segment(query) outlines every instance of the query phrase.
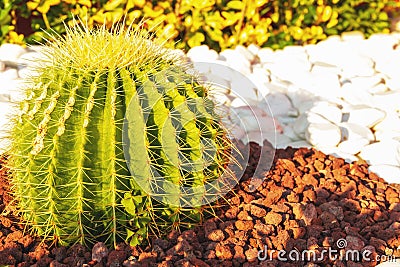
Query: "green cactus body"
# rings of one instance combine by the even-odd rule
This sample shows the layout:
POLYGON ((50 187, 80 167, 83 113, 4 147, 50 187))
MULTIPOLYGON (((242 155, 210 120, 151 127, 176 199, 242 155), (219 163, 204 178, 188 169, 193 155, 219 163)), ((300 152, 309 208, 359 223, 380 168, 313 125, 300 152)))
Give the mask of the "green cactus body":
POLYGON ((65 39, 55 41, 47 48, 48 62, 38 69, 38 75, 33 77, 26 90, 26 100, 21 103, 21 112, 15 122, 11 159, 14 193, 23 216, 34 232, 47 238, 56 238, 61 244, 88 243, 100 240, 115 244, 119 239, 132 239, 135 245, 148 233, 148 229, 155 233, 186 223, 190 224, 202 219, 200 195, 215 194, 217 186, 209 186, 212 190, 201 189, 205 184, 210 185, 224 174, 231 157, 232 146, 214 110, 214 105, 207 97, 207 91, 193 76, 184 72, 187 68, 167 52, 149 40, 142 30, 125 30, 121 27, 109 32, 104 29, 89 30, 83 27, 68 29, 65 39))

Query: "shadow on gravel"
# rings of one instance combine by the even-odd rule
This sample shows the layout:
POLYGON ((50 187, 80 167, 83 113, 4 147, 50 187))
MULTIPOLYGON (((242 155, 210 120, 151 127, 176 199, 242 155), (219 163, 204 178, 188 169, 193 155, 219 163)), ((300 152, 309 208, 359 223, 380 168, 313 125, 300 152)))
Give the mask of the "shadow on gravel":
MULTIPOLYGON (((316 150, 303 148, 297 149, 290 148, 277 150, 271 170, 263 174, 262 164, 272 160, 273 148, 265 141, 263 148, 251 142, 246 171, 239 185, 235 189, 235 193, 226 197, 228 204, 217 210, 218 217, 207 220, 203 225, 181 233, 173 232, 165 239, 154 239, 151 246, 144 248, 130 248, 122 244, 115 250, 110 250, 101 262, 91 261, 92 252, 79 245, 68 248, 64 247, 49 247, 28 235, 24 235, 20 226, 7 217, 0 216, 0 265, 31 266, 82 266, 85 262, 86 266, 354 266, 376 266, 375 259, 388 260, 392 257, 400 257, 400 210, 400 185, 389 185, 376 175, 368 172, 368 165, 364 162, 349 164, 342 159, 326 155, 316 150)), ((0 212, 10 200, 5 170, 0 174, 0 212)))

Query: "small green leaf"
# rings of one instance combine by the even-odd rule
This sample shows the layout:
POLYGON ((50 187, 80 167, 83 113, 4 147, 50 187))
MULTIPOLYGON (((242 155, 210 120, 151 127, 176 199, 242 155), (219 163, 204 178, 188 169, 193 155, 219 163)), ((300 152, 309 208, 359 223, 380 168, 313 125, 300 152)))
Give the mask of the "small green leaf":
POLYGON ((125 198, 121 200, 121 203, 124 207, 127 212, 131 215, 136 215, 136 208, 133 201, 132 202, 132 198, 125 198))
POLYGON ((129 246, 134 246, 132 247, 139 245, 140 243, 140 241, 139 241, 137 236, 135 234, 130 240, 129 244, 131 245, 129 246))

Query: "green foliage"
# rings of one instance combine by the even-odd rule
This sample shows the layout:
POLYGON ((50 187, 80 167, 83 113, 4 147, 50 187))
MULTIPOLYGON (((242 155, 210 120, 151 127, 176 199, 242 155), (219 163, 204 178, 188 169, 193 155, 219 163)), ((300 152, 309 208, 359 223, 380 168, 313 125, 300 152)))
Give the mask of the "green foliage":
POLYGON ((6 39, 6 37, 9 33, 11 26, 11 16, 10 16, 12 5, 12 1, 8 1, 6 0, 1 2, 0 3, 0 43, 4 42, 6 39))
MULTIPOLYGON (((254 44, 276 48, 281 48, 287 45, 313 43, 326 38, 329 35, 355 30, 363 32, 368 36, 375 32, 388 32, 390 26, 387 11, 399 10, 400 2, 393 0, 376 1, 368 0, 300 0, 282 1, 260 0, 203 0, 199 1, 183 0, 166 0, 162 1, 130 0, 34 0, 26 1, 14 0, 19 3, 13 6, 15 11, 12 27, 23 17, 30 21, 31 29, 25 31, 24 41, 29 42, 42 39, 43 33, 38 30, 41 28, 47 30, 52 29, 59 33, 63 33, 64 29, 62 25, 63 21, 71 25, 73 15, 77 15, 87 20, 90 27, 96 24, 105 24, 109 27, 115 22, 126 16, 128 24, 143 17, 148 19, 146 23, 150 28, 158 24, 161 30, 157 33, 158 37, 170 40, 169 46, 185 49, 202 44, 206 44, 215 49, 219 50, 233 47, 239 44, 245 45, 254 44)), ((7 39, 12 42, 18 42, 23 29, 16 29, 17 35, 13 30, 7 39)))
POLYGON ((208 92, 175 56, 152 41, 146 31, 141 29, 125 30, 123 26, 115 26, 111 32, 104 27, 90 30, 85 27, 68 28, 65 39, 56 39, 44 50, 47 58, 37 70, 38 75, 32 78, 26 90, 26 99, 21 104, 21 113, 16 117, 12 134, 13 145, 11 151, 10 163, 13 174, 13 190, 22 215, 34 232, 46 238, 55 239, 61 244, 82 243, 86 244, 101 240, 115 245, 118 240, 126 239, 132 246, 138 244, 149 234, 159 235, 168 233, 172 228, 189 227, 203 219, 203 204, 210 204, 204 199, 220 192, 214 183, 222 177, 230 181, 234 180, 226 168, 231 158, 232 146, 214 111, 213 103, 207 98, 208 92))

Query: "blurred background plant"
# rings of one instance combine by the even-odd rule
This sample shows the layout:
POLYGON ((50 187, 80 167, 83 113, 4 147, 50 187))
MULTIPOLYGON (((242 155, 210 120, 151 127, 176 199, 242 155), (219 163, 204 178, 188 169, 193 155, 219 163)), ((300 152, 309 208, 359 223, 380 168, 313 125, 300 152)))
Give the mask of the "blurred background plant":
POLYGON ((400 2, 396 0, 373 1, 369 0, 297 0, 281 1, 259 0, 201 0, 195 1, 185 0, 43 0, 3 0, 0 4, 1 9, 0 14, 0 42, 24 44, 42 40, 44 33, 40 29, 47 31, 51 29, 60 34, 64 31, 63 22, 71 25, 73 16, 78 16, 87 21, 89 27, 99 24, 105 24, 109 26, 126 15, 127 22, 138 21, 142 18, 147 18, 146 26, 150 28, 158 23, 162 28, 157 33, 158 37, 169 39, 168 46, 183 49, 205 44, 218 51, 238 45, 245 45, 254 44, 271 47, 275 49, 284 47, 288 45, 315 43, 326 38, 327 36, 355 30, 363 32, 367 37, 371 34, 377 32, 389 32, 390 26, 390 16, 399 15, 400 2))

